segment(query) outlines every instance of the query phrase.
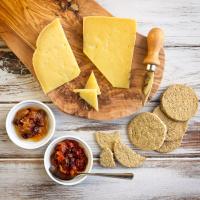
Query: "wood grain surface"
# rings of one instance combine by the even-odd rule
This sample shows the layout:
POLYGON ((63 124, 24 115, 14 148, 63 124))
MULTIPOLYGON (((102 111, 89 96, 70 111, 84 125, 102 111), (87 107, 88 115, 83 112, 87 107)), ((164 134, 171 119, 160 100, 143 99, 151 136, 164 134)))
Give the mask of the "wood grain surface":
MULTIPOLYGON (((110 121, 103 121, 89 120, 75 117, 62 113, 52 104, 50 99, 44 95, 38 83, 26 68, 14 55, 0 38, 0 148, 0 199, 4 200, 25 199, 50 199, 95 200, 108 200, 112 199, 127 200, 164 200, 193 200, 200 199, 200 166, 200 111, 190 120, 187 135, 185 135, 181 147, 175 151, 168 154, 161 154, 154 152, 146 152, 138 149, 131 145, 127 137, 126 130, 126 126, 129 120, 137 114, 136 113, 128 117, 110 121), (43 101, 52 109, 55 114, 57 122, 56 132, 54 138, 61 135, 72 134, 80 137, 86 141, 91 147, 96 161, 93 168, 93 172, 132 172, 136 175, 133 181, 128 181, 112 179, 107 179, 95 177, 89 177, 82 184, 72 187, 66 187, 55 184, 47 175, 43 167, 43 156, 46 146, 40 149, 33 151, 26 151, 14 145, 8 138, 5 128, 5 122, 6 116, 11 107, 17 103, 27 99, 34 99, 43 101), (120 130, 123 142, 143 155, 147 156, 147 160, 141 168, 131 169, 127 169, 118 165, 116 169, 112 170, 108 170, 103 168, 98 165, 99 149, 94 139, 94 132, 97 130, 120 130)), ((101 5, 111 12, 115 16, 136 18, 138 21, 138 31, 145 35, 152 26, 160 26, 165 30, 166 36, 165 51, 166 49, 166 64, 164 76, 161 86, 156 94, 146 106, 140 110, 140 112, 151 111, 159 104, 160 95, 170 84, 177 83, 181 83, 186 84, 194 88, 200 98, 200 70, 199 66, 200 62, 200 29, 198 28, 200 24, 200 0, 169 0, 160 2, 160 0, 97 0, 101 5)))
MULTIPOLYGON (((34 73, 31 61, 33 52, 35 48, 35 43, 38 35, 44 26, 50 22, 56 17, 60 17, 62 24, 81 70, 81 75, 69 83, 67 83, 47 94, 55 105, 59 107, 63 111, 70 114, 97 120, 114 119, 130 115, 137 110, 142 107, 142 101, 143 97, 142 90, 145 74, 146 65, 143 65, 143 60, 147 53, 146 38, 140 34, 137 35, 133 58, 131 75, 130 88, 126 89, 113 88, 111 85, 83 53, 82 26, 82 18, 89 15, 93 15, 112 16, 109 12, 104 9, 93 0, 80 0, 75 2, 79 5, 79 12, 75 13, 71 11, 62 12, 54 0, 43 1, 43 0, 30 1, 26 0, 20 0, 12 1, 2 0, 0 3, 1 14, 0 12, 0 33, 2 37, 21 60, 22 62, 26 64, 32 73, 34 73), (99 103, 99 111, 97 112, 76 94, 72 89, 79 88, 84 88, 87 80, 92 70, 94 71, 101 90, 101 94, 98 99, 99 103)), ((155 78, 150 98, 154 95, 158 88, 162 79, 164 68, 164 51, 162 48, 160 55, 161 65, 156 69, 155 78)))
MULTIPOLYGON (((24 161, 23 159, 13 160, 12 163, 7 160, 0 161, 0 170, 2 173, 1 177, 4 180, 1 184, 1 188, 9 186, 13 190, 8 190, 1 195, 2 199, 13 199, 16 195, 22 199, 46 199, 50 200, 59 199, 70 199, 75 200, 80 199, 84 200, 91 199, 95 199, 99 200, 106 199, 106 200, 121 199, 131 200, 136 199, 162 199, 166 200, 173 199, 199 199, 198 192, 199 194, 199 184, 200 172, 199 168, 200 162, 200 158, 184 159, 177 158, 173 160, 169 159, 162 159, 159 158, 155 159, 147 159, 144 165, 141 169, 127 170, 125 171, 135 173, 136 175, 133 181, 118 180, 106 178, 98 178, 98 180, 94 177, 87 178, 84 183, 73 187, 68 187, 57 185, 49 179, 44 169, 42 160, 32 160, 32 159, 24 161), (11 178, 13 175, 19 181, 13 182, 11 178), (21 178, 21 174, 25 175, 23 179, 21 178), (163 179, 163 174, 168 178, 163 179), (152 180, 152 174, 154 174, 154 178, 152 180), (141 191, 143 191, 142 197, 141 195, 141 191), (16 173, 16 168, 19 170, 16 173), (166 187, 168 192, 166 194, 166 187), (188 187, 192 185, 194 187, 188 187)), ((124 170, 118 167, 113 170, 106 170, 109 172, 123 172, 124 170)), ((94 165, 96 172, 102 171, 97 161, 94 165)))

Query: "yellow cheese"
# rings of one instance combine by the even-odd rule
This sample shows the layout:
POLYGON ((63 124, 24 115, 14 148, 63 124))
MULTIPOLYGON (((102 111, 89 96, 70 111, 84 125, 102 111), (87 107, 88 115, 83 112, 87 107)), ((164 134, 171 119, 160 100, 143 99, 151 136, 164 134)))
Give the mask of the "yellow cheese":
POLYGON ((78 92, 81 98, 83 99, 97 111, 98 111, 98 105, 97 90, 95 89, 74 89, 74 92, 78 92))
POLYGON ((37 47, 35 51, 32 59, 35 73, 41 85, 44 92, 47 93, 62 85, 67 82, 71 81, 79 75, 80 71, 74 55, 66 37, 63 29, 59 19, 55 19, 42 30, 38 38, 36 43, 36 47, 37 47))
POLYGON ((101 94, 100 89, 97 82, 96 78, 93 72, 94 71, 92 71, 89 78, 88 79, 88 80, 85 86, 85 89, 96 89, 97 91, 97 95, 100 95, 101 94))
POLYGON ((93 72, 94 71, 92 71, 85 86, 85 89, 76 89, 72 90, 76 93, 79 93, 80 97, 83 99, 97 111, 98 111, 98 100, 97 95, 100 94, 101 94, 100 89, 98 85, 97 81, 93 72))
POLYGON ((83 51, 96 66, 112 85, 114 87, 125 88, 129 88, 129 83, 132 61, 133 54, 136 37, 136 20, 117 18, 113 17, 93 16, 88 17, 84 17, 83 24, 83 51))

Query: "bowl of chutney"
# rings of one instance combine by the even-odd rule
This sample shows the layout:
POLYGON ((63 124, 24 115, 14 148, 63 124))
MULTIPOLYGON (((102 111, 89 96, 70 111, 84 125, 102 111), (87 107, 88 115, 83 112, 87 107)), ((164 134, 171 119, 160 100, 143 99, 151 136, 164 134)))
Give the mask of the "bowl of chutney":
POLYGON ((79 183, 86 179, 87 176, 79 173, 84 172, 90 172, 92 168, 93 162, 93 157, 91 149, 86 142, 81 139, 81 138, 70 135, 66 135, 68 136, 62 136, 56 139, 50 143, 45 152, 44 159, 44 163, 45 169, 50 178, 57 183, 64 185, 74 185, 79 183))
POLYGON ((55 118, 53 113, 49 107, 43 103, 39 101, 33 100, 27 100, 19 103, 14 106, 9 112, 6 119, 6 127, 7 133, 12 142, 16 144, 18 146, 25 149, 35 149, 45 145, 52 137, 55 131, 55 118))

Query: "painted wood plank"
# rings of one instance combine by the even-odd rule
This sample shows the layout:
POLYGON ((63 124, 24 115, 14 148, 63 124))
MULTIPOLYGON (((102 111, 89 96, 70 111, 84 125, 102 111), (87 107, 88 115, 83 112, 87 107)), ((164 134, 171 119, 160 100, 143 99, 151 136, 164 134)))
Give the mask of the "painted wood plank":
MULTIPOLYGON (((99 131, 110 131, 119 130, 121 134, 122 141, 134 149, 139 153, 149 157, 190 157, 199 156, 200 150, 200 112, 190 121, 189 126, 187 133, 184 137, 181 147, 175 151, 168 154, 161 154, 156 152, 150 151, 143 151, 136 148, 129 142, 126 129, 128 123, 135 115, 117 120, 111 121, 107 121, 103 122, 91 120, 83 119, 64 114, 55 108, 55 106, 51 104, 48 104, 54 112, 57 122, 56 131, 53 138, 69 134, 80 137, 86 141, 91 147, 95 157, 98 157, 100 150, 95 140, 94 132, 99 131)), ((0 104, 0 147, 1 149, 0 154, 0 158, 13 158, 17 157, 19 158, 26 157, 24 158, 33 157, 39 158, 43 157, 46 146, 40 149, 34 150, 24 150, 18 147, 11 142, 8 137, 5 128, 5 121, 7 113, 14 104, 0 104)), ((152 111, 158 103, 152 103, 142 109, 140 112, 148 111, 152 111)))
POLYGON ((0 189, 1 199, 49 199, 47 200, 56 199, 73 199, 92 200, 94 199, 99 200, 106 199, 104 200, 123 199, 129 200, 138 199, 167 199, 198 199, 200 194, 199 186, 200 182, 200 158, 192 158, 190 159, 147 159, 147 160, 142 167, 134 169, 126 169, 120 168, 112 170, 102 169, 95 161, 93 171, 104 172, 132 172, 136 175, 133 180, 119 180, 107 178, 93 177, 88 177, 84 183, 72 187, 68 187, 55 184, 47 175, 44 169, 42 160, 0 161, 1 182, 0 189))
POLYGON ((152 100, 155 101, 157 100, 166 88, 167 87, 172 84, 178 83, 183 84, 185 84, 192 87, 196 92, 199 98, 200 98, 200 83, 199 78, 200 70, 199 66, 200 60, 200 49, 195 47, 191 48, 186 47, 184 48, 167 48, 166 51, 166 64, 163 81, 162 80, 161 86, 157 93, 152 100))
POLYGON ((41 89, 39 84, 26 68, 13 53, 10 52, 0 51, 0 100, 1 102, 10 101, 17 101, 29 99, 34 97, 36 99, 44 101, 50 101, 47 96, 44 95, 41 89))
MULTIPOLYGON (((9 53, 0 52, 0 102, 15 102, 19 101, 33 98, 39 100, 46 101, 50 101, 43 93, 39 85, 32 75, 27 73, 21 74, 21 70, 25 72, 25 68, 20 65, 18 60, 14 56, 9 53)), ((159 96, 169 84, 177 83, 181 83, 186 84, 193 87, 196 91, 200 98, 200 85, 199 78, 200 70, 199 66, 200 60, 200 48, 180 47, 182 48, 166 48, 166 54, 167 60, 164 74, 164 78, 162 82, 159 90, 152 100, 155 101, 159 101, 159 96)))

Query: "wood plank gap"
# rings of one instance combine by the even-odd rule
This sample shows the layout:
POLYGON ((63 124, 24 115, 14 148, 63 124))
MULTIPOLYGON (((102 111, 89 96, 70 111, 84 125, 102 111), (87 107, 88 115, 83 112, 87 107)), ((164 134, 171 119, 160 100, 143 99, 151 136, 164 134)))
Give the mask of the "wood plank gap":
MULTIPOLYGON (((22 102, 20 101, 0 101, 0 104, 16 104, 22 102)), ((148 104, 151 103, 160 103, 160 100, 151 100, 153 101, 149 101, 148 104)), ((54 105, 51 101, 41 101, 44 103, 54 105)), ((200 102, 200 99, 197 101, 200 102)), ((146 103, 146 105, 144 107, 148 105, 146 103)))
MULTIPOLYGON (((0 104, 15 104, 22 102, 20 101, 7 101, 9 102, 5 101, 0 101, 0 104)), ((44 103, 48 104, 52 104, 52 105, 54 104, 50 101, 41 101, 44 103)), ((34 98, 33 97, 33 99, 34 99, 34 98)), ((22 99, 22 101, 23 101, 23 100, 22 99)), ((13 106, 14 106, 15 105, 13 105, 13 106)))
MULTIPOLYGON (((176 157, 147 157, 147 160, 150 161, 155 161, 170 160, 200 160, 200 156, 194 157, 196 156, 190 157, 182 156, 178 157, 174 156, 176 157)), ((42 161, 42 163, 44 159, 42 158, 0 158, 0 162, 27 162, 42 161)), ((100 159, 97 157, 93 158, 94 161, 96 162, 100 159)))

